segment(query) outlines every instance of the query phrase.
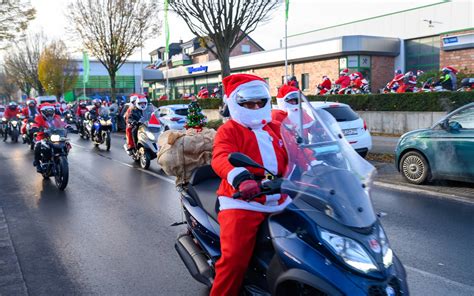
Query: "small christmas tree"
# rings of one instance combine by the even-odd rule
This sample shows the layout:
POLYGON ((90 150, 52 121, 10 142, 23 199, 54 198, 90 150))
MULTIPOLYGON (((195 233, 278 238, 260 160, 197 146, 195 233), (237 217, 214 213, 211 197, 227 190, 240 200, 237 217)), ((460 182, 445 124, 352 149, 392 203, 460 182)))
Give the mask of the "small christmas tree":
POLYGON ((202 130, 206 123, 205 121, 205 117, 202 113, 202 110, 197 101, 193 101, 189 104, 188 109, 187 122, 185 126, 186 129, 193 128, 198 130, 202 130))

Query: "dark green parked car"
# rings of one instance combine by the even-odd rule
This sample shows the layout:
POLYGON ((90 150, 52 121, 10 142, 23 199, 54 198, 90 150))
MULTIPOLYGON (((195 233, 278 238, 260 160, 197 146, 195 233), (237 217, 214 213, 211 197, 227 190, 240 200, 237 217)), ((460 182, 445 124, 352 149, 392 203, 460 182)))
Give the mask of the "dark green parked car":
POLYGON ((404 177, 411 183, 419 184, 434 179, 446 179, 470 182, 474 182, 474 102, 466 105, 452 112, 438 122, 431 128, 412 131, 401 136, 396 148, 396 154, 395 165, 404 177))

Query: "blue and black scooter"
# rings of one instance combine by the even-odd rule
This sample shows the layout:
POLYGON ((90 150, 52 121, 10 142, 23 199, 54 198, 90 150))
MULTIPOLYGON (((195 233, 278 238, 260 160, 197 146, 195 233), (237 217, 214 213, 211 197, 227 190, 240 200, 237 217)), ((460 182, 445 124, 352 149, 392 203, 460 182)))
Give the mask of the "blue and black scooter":
MULTIPOLYGON (((243 295, 381 295, 394 296, 409 295, 405 269, 391 248, 386 234, 371 204, 370 195, 371 179, 374 167, 358 155, 343 137, 343 133, 332 116, 324 110, 316 110, 304 103, 301 109, 312 118, 313 124, 300 133, 296 125, 288 121, 282 123, 282 136, 289 153, 290 173, 283 178, 274 177, 261 184, 263 194, 287 193, 294 201, 281 212, 271 214, 259 230, 253 256, 247 272, 242 290, 243 295), (301 155, 308 157, 306 163, 301 164, 301 155)), ((219 226, 217 220, 218 202, 215 194, 220 181, 209 165, 195 170, 188 184, 180 187, 182 206, 186 218, 187 232, 178 237, 175 247, 185 265, 196 280, 210 287, 215 275, 215 264, 220 257, 219 226)), ((236 167, 264 167, 242 154, 234 153, 229 156, 230 163, 236 167)))

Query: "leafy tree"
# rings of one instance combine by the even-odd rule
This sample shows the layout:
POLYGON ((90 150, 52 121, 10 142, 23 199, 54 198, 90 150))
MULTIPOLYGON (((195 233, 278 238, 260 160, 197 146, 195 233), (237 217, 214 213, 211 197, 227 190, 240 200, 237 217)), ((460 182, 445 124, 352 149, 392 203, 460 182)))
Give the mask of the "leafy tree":
POLYGON ((79 38, 83 45, 92 55, 98 59, 107 70, 111 81, 111 97, 115 99, 116 77, 116 73, 132 53, 142 45, 143 41, 153 36, 156 36, 159 29, 158 16, 159 7, 157 1, 147 0, 78 0, 70 4, 68 11, 68 15, 71 21, 71 30, 79 38))
POLYGON ((270 13, 279 5, 280 0, 173 0, 169 0, 169 4, 173 9, 185 22, 193 34, 200 38, 200 43, 210 52, 216 56, 221 65, 221 72, 223 78, 231 74, 229 58, 231 52, 245 37, 256 29, 258 24, 267 21, 270 13))
POLYGON ((44 48, 47 40, 43 33, 35 33, 37 34, 28 35, 26 39, 24 39, 12 46, 12 48, 6 55, 4 59, 4 67, 9 76, 13 77, 15 82, 21 90, 29 96, 31 88, 33 88, 38 92, 39 96, 44 94, 44 89, 38 75, 38 66, 41 53, 44 48))
POLYGON ((0 0, 0 45, 6 46, 4 42, 14 39, 26 29, 30 20, 34 19, 36 12, 34 8, 32 8, 29 2, 22 1, 16 0, 0 0))
POLYGON ((71 58, 67 51, 66 46, 63 41, 55 41, 46 47, 42 53, 39 60, 38 71, 39 80, 48 94, 56 95, 59 98, 65 93, 73 89, 77 79, 77 67, 75 62, 71 58))

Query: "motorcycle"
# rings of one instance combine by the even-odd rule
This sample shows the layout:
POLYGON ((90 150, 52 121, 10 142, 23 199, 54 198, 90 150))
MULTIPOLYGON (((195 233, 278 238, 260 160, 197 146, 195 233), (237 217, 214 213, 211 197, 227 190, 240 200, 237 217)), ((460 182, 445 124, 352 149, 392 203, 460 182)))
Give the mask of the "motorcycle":
MULTIPOLYGON (((314 122, 312 129, 304 129, 304 133, 287 119, 281 125, 282 137, 288 151, 289 159, 288 173, 284 177, 272 176, 270 172, 244 154, 232 153, 228 158, 233 167, 254 167, 266 170, 271 177, 261 183, 262 194, 284 193, 292 198, 292 202, 281 212, 270 214, 262 224, 257 235, 255 247, 243 284, 244 295, 409 295, 405 269, 391 248, 386 234, 374 210, 370 199, 371 181, 375 169, 351 148, 334 118, 323 110, 314 110, 304 97, 304 109, 314 122), (302 155, 308 159, 301 162, 302 155)), ((185 220, 174 225, 186 224, 187 231, 177 238, 175 248, 191 275, 198 281, 208 286, 212 285, 215 273, 215 265, 220 256, 219 227, 217 216, 218 203, 215 193, 221 180, 208 165, 193 171, 189 184, 178 187, 185 220)), ((237 192, 233 198, 240 197, 237 192)))
POLYGON ((127 146, 125 143, 124 148, 134 161, 140 163, 141 168, 148 169, 151 161, 157 157, 157 153, 159 148, 157 144, 158 138, 162 131, 162 126, 158 120, 159 115, 153 107, 149 106, 144 112, 143 110, 143 116, 138 124, 136 148, 130 151, 127 150, 127 146))
POLYGON ((75 118, 73 112, 70 110, 68 110, 64 112, 62 117, 64 122, 70 125, 76 124, 75 118))
POLYGON ((6 141, 9 135, 11 137, 11 141, 17 144, 20 133, 20 122, 18 118, 12 118, 9 120, 5 119, 7 118, 2 118, 2 122, 4 127, 4 141, 6 141))
POLYGON ((31 151, 32 149, 33 151, 35 144, 35 134, 38 130, 37 128, 33 127, 34 119, 35 118, 31 117, 27 119, 27 121, 23 124, 26 124, 26 133, 22 135, 22 136, 24 143, 29 145, 31 151))
POLYGON ((67 130, 63 128, 61 123, 55 123, 53 127, 45 131, 46 138, 41 141, 41 156, 39 161, 40 163, 42 176, 46 179, 54 175, 55 183, 59 190, 64 190, 68 184, 69 174, 68 161, 67 157, 71 146, 67 137, 67 130))
POLYGON ((101 144, 105 143, 107 152, 109 151, 111 146, 111 141, 112 121, 110 117, 108 109, 104 108, 98 116, 94 122, 90 120, 87 121, 86 129, 85 129, 88 135, 86 137, 91 139, 94 143, 95 147, 97 147, 101 144))

